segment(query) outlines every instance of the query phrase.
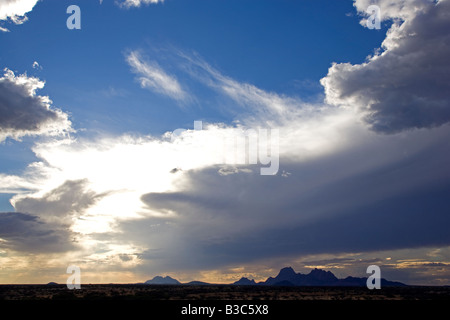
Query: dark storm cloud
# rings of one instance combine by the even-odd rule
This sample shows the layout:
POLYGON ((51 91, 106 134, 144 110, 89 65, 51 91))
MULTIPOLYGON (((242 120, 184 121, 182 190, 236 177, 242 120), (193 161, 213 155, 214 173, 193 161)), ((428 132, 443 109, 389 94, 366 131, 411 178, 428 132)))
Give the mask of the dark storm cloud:
POLYGON ((335 216, 310 223, 283 228, 268 228, 250 236, 244 235, 225 243, 208 246, 204 249, 211 254, 219 250, 231 258, 244 256, 256 258, 275 256, 300 255, 323 253, 361 252, 409 248, 416 248, 426 246, 450 246, 450 236, 448 232, 450 205, 446 198, 450 191, 450 184, 440 188, 393 198, 371 205, 364 206, 340 212, 335 216))
POLYGON ((11 71, 6 70, 4 77, 0 78, 0 142, 7 137, 19 138, 25 135, 48 134, 55 134, 70 130, 70 122, 67 115, 59 110, 50 109, 51 101, 46 97, 35 95, 36 90, 42 88, 44 83, 35 78, 25 76, 27 75, 16 76, 11 71))
POLYGON ((36 216, 29 214, 17 212, 0 212, 0 238, 4 240, 1 247, 20 251, 37 253, 40 252, 61 252, 76 248, 74 244, 71 240, 72 233, 68 229, 63 226, 45 223, 36 216))
POLYGON ((57 114, 47 108, 39 97, 29 95, 25 88, 18 85, 11 81, 2 79, 0 82, 0 126, 4 129, 26 130, 35 131, 39 130, 39 125, 47 121, 53 121, 57 119, 57 114))
POLYGON ((83 211, 92 205, 104 195, 95 193, 86 189, 87 180, 78 180, 74 181, 68 181, 39 198, 27 197, 16 199, 15 204, 15 208, 18 212, 0 212, 0 238, 7 241, 1 245, 16 250, 36 253, 49 252, 59 252, 71 250, 76 248, 76 240, 77 234, 71 231, 70 227, 74 219, 83 213, 83 211))
POLYGON ((39 216, 43 219, 50 221, 57 221, 60 223, 69 223, 73 216, 78 216, 85 209, 94 204, 99 199, 105 195, 103 194, 97 194, 92 191, 86 190, 87 180, 83 179, 84 180, 70 180, 65 182, 60 186, 45 194, 41 198, 27 197, 21 198, 15 202, 15 209, 20 212, 29 212, 39 216))
POLYGON ((436 131, 406 138, 399 136, 393 137, 381 147, 372 142, 355 149, 312 162, 298 163, 283 161, 282 169, 292 173, 288 178, 280 176, 262 177, 256 172, 223 176, 218 173, 219 168, 183 173, 189 175, 190 184, 178 192, 145 194, 142 199, 151 209, 167 215, 120 223, 120 229, 127 240, 142 245, 151 244, 151 250, 158 255, 142 255, 142 259, 151 260, 154 268, 157 264, 162 269, 173 268, 213 268, 231 264, 241 264, 268 258, 326 253, 359 252, 450 245, 450 235, 447 230, 450 222, 450 204, 448 200, 450 171, 447 164, 450 157, 450 144, 446 141, 450 128, 444 127, 436 131))
MULTIPOLYGON (((450 1, 445 0, 436 4, 431 1, 421 1, 422 6, 415 11, 411 5, 405 2, 405 8, 411 8, 409 14, 405 16, 399 11, 398 15, 406 20, 400 25, 397 20, 388 32, 387 36, 383 43, 384 52, 375 55, 366 63, 355 65, 348 63, 333 64, 326 77, 321 80, 325 88, 327 100, 330 104, 352 106, 361 110, 364 114, 364 121, 376 132, 391 133, 414 128, 428 128, 442 125, 450 121, 450 35, 450 1)), ((396 13, 389 11, 389 7, 382 4, 382 14, 384 9, 388 16, 396 13)), ((366 32, 376 32, 371 29, 366 32)))

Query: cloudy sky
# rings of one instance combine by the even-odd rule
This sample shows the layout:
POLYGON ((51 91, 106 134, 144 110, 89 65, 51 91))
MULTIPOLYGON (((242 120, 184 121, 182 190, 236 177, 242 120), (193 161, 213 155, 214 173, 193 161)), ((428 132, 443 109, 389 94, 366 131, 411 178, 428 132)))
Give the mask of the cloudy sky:
POLYGON ((65 283, 67 265, 80 266, 83 283, 141 282, 158 275, 169 275, 183 281, 233 282, 244 276, 261 280, 276 275, 280 267, 291 266, 300 273, 318 267, 334 272, 338 277, 365 276, 367 265, 378 264, 384 278, 415 284, 450 285, 450 8, 450 0, 245 1, 177 0, 1 0, 0 13, 0 283, 65 283), (380 28, 374 28, 377 16, 367 9, 371 4, 380 7, 380 28), (67 9, 71 4, 80 7, 80 21, 67 9), (68 29, 67 22, 80 22, 81 29, 68 29))

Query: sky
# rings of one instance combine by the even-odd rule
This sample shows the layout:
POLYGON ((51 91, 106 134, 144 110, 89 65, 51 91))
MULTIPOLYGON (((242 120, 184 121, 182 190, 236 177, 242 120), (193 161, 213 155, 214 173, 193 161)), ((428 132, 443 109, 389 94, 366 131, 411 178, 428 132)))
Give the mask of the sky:
POLYGON ((287 265, 304 274, 315 267, 332 271, 337 277, 365 276, 368 265, 380 265, 382 278, 420 285, 450 285, 450 124, 450 0, 310 0, 300 1, 278 0, 163 0, 0 0, 0 283, 66 283, 68 265, 80 267, 82 283, 136 283, 166 274, 183 282, 194 280, 230 284, 244 276, 261 282, 287 265), (367 10, 372 4, 380 11, 367 10))

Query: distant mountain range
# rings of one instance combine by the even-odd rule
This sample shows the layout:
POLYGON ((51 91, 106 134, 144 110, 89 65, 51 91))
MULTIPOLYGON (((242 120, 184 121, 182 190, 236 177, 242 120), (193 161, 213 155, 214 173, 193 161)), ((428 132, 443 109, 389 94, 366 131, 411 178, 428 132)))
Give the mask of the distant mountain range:
POLYGON ((145 284, 163 284, 176 285, 181 284, 178 280, 174 279, 169 276, 163 277, 159 276, 155 276, 154 278, 145 282, 145 284))
MULTIPOLYGON (((332 272, 319 269, 316 268, 308 274, 297 273, 290 267, 284 267, 275 278, 270 277, 265 281, 256 283, 255 281, 244 277, 230 285, 255 285, 278 286, 366 286, 367 277, 353 277, 349 276, 343 279, 338 279, 332 272)), ((180 283, 179 281, 168 276, 165 277, 157 276, 152 279, 145 282, 144 284, 153 285, 177 285, 181 284, 188 285, 209 285, 210 283, 197 281, 193 281, 186 283, 180 283)), ((381 286, 407 286, 400 282, 391 281, 381 278, 381 286)))

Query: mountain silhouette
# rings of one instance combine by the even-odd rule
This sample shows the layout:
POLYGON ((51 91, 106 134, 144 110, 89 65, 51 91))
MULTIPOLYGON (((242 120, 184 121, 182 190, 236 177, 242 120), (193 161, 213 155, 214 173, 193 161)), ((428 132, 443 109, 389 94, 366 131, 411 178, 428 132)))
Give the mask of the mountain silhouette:
POLYGON ((210 285, 210 283, 199 281, 191 281, 187 283, 183 283, 183 284, 188 285, 193 285, 197 286, 206 285, 210 285))
POLYGON ((256 285, 256 283, 253 279, 251 280, 247 279, 249 278, 242 277, 241 279, 233 283, 233 285, 256 285))
POLYGON ((166 284, 174 285, 181 284, 178 280, 174 279, 169 276, 163 277, 159 276, 155 276, 153 279, 149 280, 146 281, 145 284, 161 284, 168 285, 166 284))
POLYGON ((294 282, 298 282, 297 280, 303 275, 297 275, 294 270, 290 267, 286 267, 282 269, 281 269, 279 273, 275 278, 269 277, 264 283, 264 284, 269 285, 274 285, 278 283, 286 281, 291 283, 294 284, 294 282))
MULTIPOLYGON (((297 273, 294 271, 292 267, 286 267, 281 269, 276 277, 270 277, 265 281, 256 283, 254 280, 243 277, 230 285, 255 285, 278 286, 362 286, 366 287, 367 277, 355 277, 349 276, 343 279, 338 279, 331 271, 327 271, 315 268, 307 274, 297 273)), ((209 283, 198 281, 193 281, 186 283, 180 283, 179 281, 168 276, 165 277, 157 276, 150 280, 146 281, 145 284, 152 285, 177 285, 181 284, 188 285, 209 285, 209 283)), ((381 278, 381 286, 407 286, 400 282, 391 281, 381 278)))
MULTIPOLYGON (((281 286, 366 286, 367 278, 364 277, 360 278, 350 276, 344 279, 339 279, 331 272, 315 268, 308 274, 296 273, 291 267, 287 267, 280 270, 279 274, 275 278, 269 277, 265 282, 261 282, 257 284, 281 286)), ((390 281, 382 278, 381 281, 381 286, 406 286, 403 283, 390 281)))

